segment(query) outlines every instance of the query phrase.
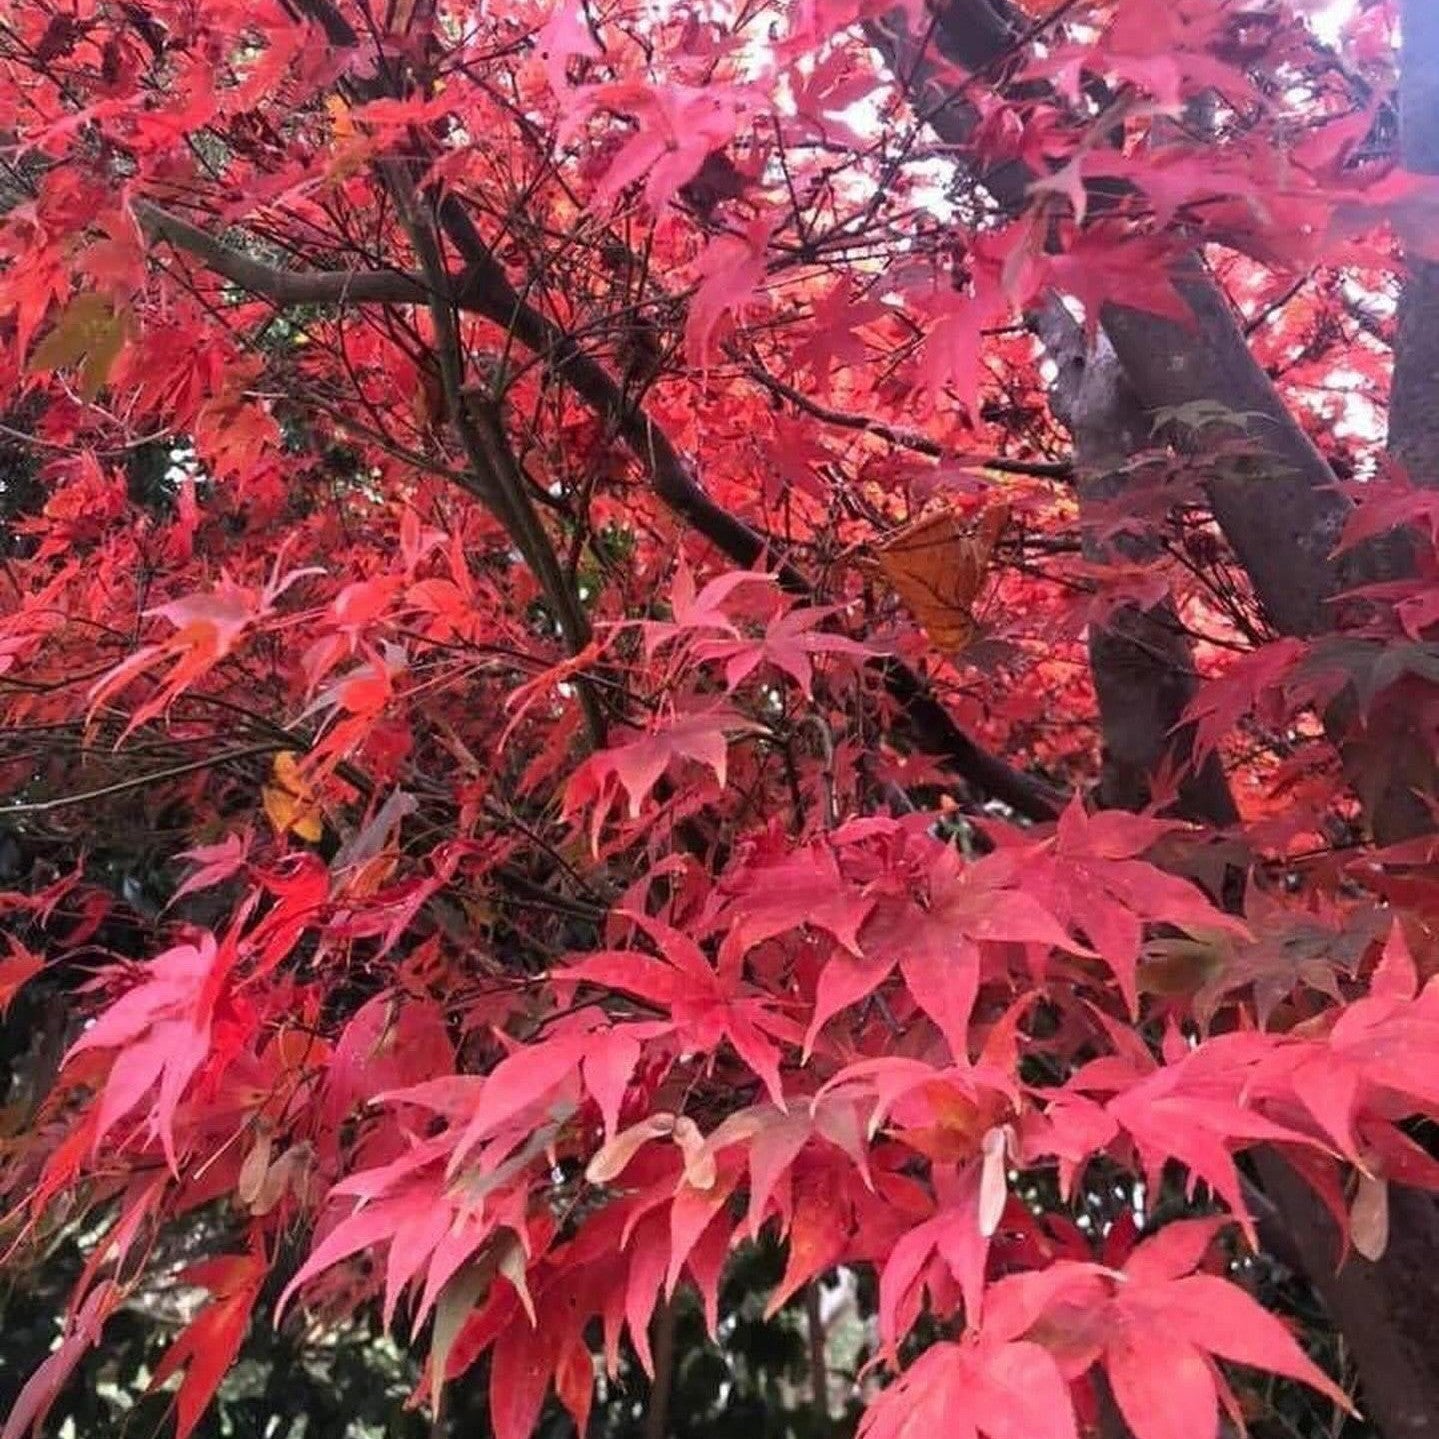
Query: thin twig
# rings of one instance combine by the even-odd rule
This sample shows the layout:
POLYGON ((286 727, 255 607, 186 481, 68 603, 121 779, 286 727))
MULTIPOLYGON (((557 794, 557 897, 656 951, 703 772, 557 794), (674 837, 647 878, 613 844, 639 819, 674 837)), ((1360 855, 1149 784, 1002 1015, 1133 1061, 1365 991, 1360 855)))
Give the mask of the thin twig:
POLYGON ((277 741, 256 744, 137 776, 105 786, 44 801, 23 802, 0 807, 0 817, 50 812, 88 802, 228 763, 273 753, 281 747, 277 741))

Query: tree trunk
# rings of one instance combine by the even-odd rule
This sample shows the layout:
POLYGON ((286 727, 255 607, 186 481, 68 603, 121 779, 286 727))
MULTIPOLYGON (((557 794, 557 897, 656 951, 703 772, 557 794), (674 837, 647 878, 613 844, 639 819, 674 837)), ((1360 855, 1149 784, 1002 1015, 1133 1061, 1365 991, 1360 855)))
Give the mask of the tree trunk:
MULTIPOLYGON (((1416 485, 1439 488, 1439 264, 1411 253, 1398 307, 1389 414, 1388 452, 1416 485)), ((1434 689, 1411 679, 1409 694, 1396 690, 1387 705, 1381 734, 1392 759, 1382 793, 1369 801, 1374 831, 1382 843, 1394 843, 1433 831, 1435 819, 1424 798, 1435 794, 1435 757, 1439 752, 1434 689)), ((1403 46, 1399 96, 1401 156, 1405 169, 1439 177, 1439 7, 1434 0, 1404 0, 1402 7, 1403 46)))
MULTIPOLYGON (((1082 456, 1104 471, 1133 446, 1145 411, 1209 401, 1258 419, 1253 435, 1274 459, 1263 474, 1217 474, 1209 485, 1214 516, 1246 571, 1269 618, 1283 633, 1319 635, 1333 622, 1331 599, 1349 584, 1403 573, 1402 547, 1379 546, 1339 564, 1332 553, 1351 507, 1333 488, 1333 474, 1251 354, 1231 305, 1195 255, 1177 273, 1176 282, 1195 315, 1193 327, 1114 304, 1104 308, 1101 324, 1121 374, 1106 375, 1104 351, 1076 374, 1070 362, 1069 420, 1082 456)), ((1393 1190, 1389 1248, 1377 1264, 1352 1256, 1339 1269, 1334 1225, 1313 1193, 1275 1154, 1259 1158, 1265 1188, 1296 1254, 1355 1358, 1367 1412, 1387 1439, 1439 1434, 1439 1357, 1432 1340, 1439 1327, 1439 1210, 1428 1195, 1393 1190)), ((1091 647, 1094 675, 1121 803, 1135 797, 1134 779, 1165 741, 1184 695, 1183 651, 1161 613, 1121 613, 1091 647), (1166 683, 1155 685, 1157 663, 1166 683)), ((1390 442, 1409 466, 1439 480, 1439 267, 1420 267, 1404 292, 1390 442)), ((1439 5, 1433 0, 1405 0, 1407 157, 1439 172, 1439 5)), ((937 133, 963 154, 979 112, 963 95, 945 104, 945 80, 896 12, 870 34, 937 133)), ((1000 69, 1024 31, 1022 19, 999 0, 944 0, 933 37, 949 61, 970 72, 1000 69)), ((1380 842, 1391 842, 1433 826, 1408 781, 1432 790, 1432 762, 1419 734, 1398 742, 1422 761, 1422 774, 1411 776, 1403 759, 1393 781, 1364 796, 1380 842)), ((1370 732, 1354 744, 1352 716, 1337 711, 1326 717, 1354 773, 1364 773, 1375 747, 1395 746, 1394 737, 1370 732)), ((976 176, 1002 208, 1022 210, 1031 176, 1014 162, 976 176)), ((1184 797, 1195 815, 1222 823, 1233 805, 1222 777, 1201 775, 1202 787, 1184 797)), ((1081 499, 1097 499, 1114 480, 1088 480, 1081 499)))
MULTIPOLYGON (((1254 456, 1241 467, 1237 458, 1208 477, 1207 488, 1214 517, 1247 574, 1267 618, 1281 633, 1311 638, 1333 627, 1337 594, 1363 583, 1397 578, 1408 572, 1408 548, 1394 536, 1335 557, 1334 551, 1353 504, 1335 489, 1335 476, 1251 353, 1231 303, 1195 253, 1175 268, 1173 281, 1193 313, 1189 324, 1117 304, 1105 305, 1100 322, 1139 404, 1146 411, 1205 403, 1234 413, 1235 424, 1206 426, 1206 446, 1228 439, 1247 440, 1254 456)), ((1433 821, 1423 796, 1436 792, 1435 744, 1423 725, 1424 706, 1401 702, 1364 717, 1342 696, 1323 717, 1380 844, 1390 844, 1432 830, 1433 821)), ((918 110, 963 160, 979 114, 966 96, 944 103, 950 81, 907 27, 903 12, 894 12, 869 32, 896 75, 909 86, 918 110)), ((946 0, 931 37, 951 64, 1003 82, 1003 70, 1026 30, 1019 17, 999 0, 946 0)), ((971 156, 974 178, 1009 214, 1023 210, 1034 175, 1017 161, 992 168, 971 156)), ((1421 38, 1436 26, 1432 10, 1420 30, 1421 38)), ((1412 0, 1417 13, 1427 0, 1412 0)))
MULTIPOLYGON (((1352 505, 1333 489, 1334 475, 1252 355, 1230 304, 1196 255, 1179 268, 1174 281, 1194 314, 1190 325, 1112 303, 1105 307, 1100 321, 1140 406, 1149 411, 1205 401, 1249 417, 1247 435, 1274 459, 1262 474, 1218 474, 1210 486, 1215 519, 1250 576, 1257 596, 1276 628, 1289 635, 1313 635, 1327 627, 1327 602, 1347 581, 1331 554, 1352 505)), ((916 106, 943 140, 963 153, 972 138, 978 111, 966 100, 943 104, 944 80, 897 12, 871 32, 897 76, 909 82, 916 106)), ((1023 33, 1023 25, 994 0, 946 0, 933 38, 948 60, 966 70, 999 69, 1023 33)), ((1018 213, 1028 204, 1028 187, 1037 176, 1018 161, 991 168, 976 158, 970 170, 1006 213, 1018 213)), ((1207 441, 1220 438, 1217 426, 1206 433, 1207 441)), ((1372 564, 1376 578, 1391 567, 1372 564)))
POLYGON ((1343 1336, 1361 1380, 1360 1406, 1365 1418, 1388 1439, 1426 1439, 1439 1434, 1439 1286, 1439 1210, 1431 1195, 1390 1185, 1390 1240, 1378 1263, 1351 1252, 1341 1260, 1338 1233, 1333 1220, 1308 1185, 1276 1153, 1261 1151, 1256 1158, 1265 1194, 1275 1203, 1288 1236, 1302 1260, 1305 1273, 1343 1336))
MULTIPOLYGON (((1099 706, 1104 748, 1100 800, 1107 807, 1140 810, 1152 801, 1152 778, 1163 770, 1181 774, 1176 812, 1224 829, 1239 818, 1218 758, 1211 754, 1196 773, 1191 773, 1193 731, 1180 723, 1198 687, 1190 640, 1170 601, 1146 609, 1132 604, 1115 609, 1104 625, 1089 626, 1089 658, 1099 706)), ((1153 556, 1155 545, 1132 537, 1110 543, 1101 542, 1090 523, 1096 506, 1112 500, 1128 481, 1120 466, 1148 444, 1148 421, 1107 343, 1088 353, 1083 333, 1061 305, 1053 305, 1037 322, 1058 374, 1050 399, 1056 415, 1070 430, 1074 445, 1086 558, 1100 562, 1116 556, 1133 563, 1153 556)))
MULTIPOLYGON (((1411 256, 1399 308, 1389 422, 1391 453, 1418 485, 1439 486, 1439 336, 1439 263, 1411 256)), ((1401 8, 1403 47, 1399 101, 1401 157, 1407 171, 1439 176, 1439 6, 1432 0, 1405 0, 1401 8)))

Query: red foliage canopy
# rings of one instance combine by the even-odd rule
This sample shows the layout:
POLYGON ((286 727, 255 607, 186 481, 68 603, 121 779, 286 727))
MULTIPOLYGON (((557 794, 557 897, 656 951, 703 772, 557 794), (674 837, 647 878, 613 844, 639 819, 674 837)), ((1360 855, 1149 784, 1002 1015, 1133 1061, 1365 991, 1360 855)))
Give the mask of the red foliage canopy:
POLYGON ((1300 3, 1158 0, 1031 3, 996 55, 969 59, 941 15, 846 0, 682 4, 313 0, 17 1, 0 27, 0 130, 10 171, 0 232, 0 378, 17 455, 37 461, 35 498, 15 480, 0 592, 1 820, 29 856, 0 898, 11 936, 0 991, 84 977, 68 1049, 3 1153, 12 1256, 84 1213, 96 1235, 61 1345, 27 1386, 4 1436, 29 1428, 148 1268, 159 1235, 204 1209, 229 1238, 185 1277, 210 1295, 155 1379, 179 1373, 178 1434, 190 1433, 235 1354, 288 1235, 310 1236, 277 1314, 345 1315, 370 1302, 429 1334, 425 1401, 488 1352, 495 1434, 526 1439, 551 1387, 582 1428, 592 1400, 592 1337, 651 1366, 649 1324, 662 1294, 693 1283, 710 1313, 729 1252, 768 1226, 789 1244, 776 1307, 837 1264, 877 1271, 883 1364, 928 1313, 944 1332, 867 1410, 867 1434, 1063 1439, 1096 1422, 1099 1375, 1138 1439, 1208 1435, 1232 1397, 1217 1361, 1256 1365, 1346 1398, 1220 1262, 1223 1213, 1255 1239, 1240 1153, 1262 1145, 1289 1158, 1362 1253, 1382 1252, 1387 1185, 1439 1186, 1439 1170, 1406 1121, 1439 1115, 1439 908, 1427 822, 1391 825, 1383 796, 1426 790, 1439 676, 1436 497, 1376 451, 1390 367, 1396 242, 1422 230, 1434 193, 1383 145, 1395 50, 1385 5, 1364 5, 1337 42, 1314 33, 1300 3), (1358 482, 1320 541, 1268 559, 1340 576, 1289 609, 1235 529, 1294 468, 1265 450, 1267 423, 1224 400, 1151 397, 1123 452, 1086 440, 1086 392, 1136 323, 1200 342, 1197 285, 1217 286, 1322 455, 1358 482), (1097 1162, 1158 1194, 1177 1181, 1213 1217, 1091 1234, 1065 1211, 1097 1162), (1112 708, 1097 646, 1140 618, 1176 642, 1163 683, 1112 708), (1408 524, 1410 562, 1334 567, 1408 524), (1121 735, 1143 720, 1159 742, 1124 774, 1121 735), (1196 799, 1220 760, 1219 804, 1196 799))

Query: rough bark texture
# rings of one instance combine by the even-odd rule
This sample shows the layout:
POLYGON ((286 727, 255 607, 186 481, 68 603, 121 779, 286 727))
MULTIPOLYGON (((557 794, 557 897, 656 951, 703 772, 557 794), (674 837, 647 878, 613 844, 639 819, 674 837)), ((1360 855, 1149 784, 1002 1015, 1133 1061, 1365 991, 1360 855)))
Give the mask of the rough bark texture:
MULTIPOLYGON (((1189 774, 1193 731, 1177 728, 1198 687, 1190 641, 1171 602, 1145 609, 1131 604, 1114 610, 1105 626, 1090 626, 1089 653, 1105 748, 1100 797, 1105 806, 1137 810, 1151 802, 1151 779, 1164 768, 1184 772, 1176 808, 1184 816, 1225 828, 1239 817, 1218 759, 1211 754, 1197 773, 1189 774)), ((1074 442, 1086 558, 1096 561, 1115 555, 1131 562, 1148 558, 1155 546, 1133 538, 1111 545, 1102 544, 1087 523, 1096 506, 1114 499, 1128 481, 1120 466, 1148 445, 1148 421, 1107 342, 1088 352, 1082 332, 1060 305, 1052 305, 1037 325, 1059 373, 1050 398, 1057 417, 1069 428, 1074 442)))
MULTIPOLYGON (((1334 488, 1334 474, 1254 358, 1230 302, 1195 254, 1175 269, 1175 283, 1192 310, 1192 325, 1111 303, 1100 320, 1137 401, 1147 412, 1205 402, 1244 416, 1243 426, 1205 426, 1207 448, 1233 439, 1235 453, 1213 464, 1207 487, 1215 519, 1246 572, 1268 620, 1282 633, 1310 638, 1333 627, 1336 595, 1359 584, 1402 577, 1410 563, 1405 545, 1396 536, 1335 557, 1334 548, 1353 505, 1334 488)), ((998 0, 945 0, 928 45, 911 31, 898 11, 870 31, 894 72, 909 86, 918 110, 962 158, 973 134, 976 112, 967 95, 928 54, 936 46, 952 65, 1000 84, 1026 32, 1019 16, 998 0)), ((1397 843, 1432 830, 1434 820, 1424 798, 1437 790, 1433 742, 1406 705, 1362 717, 1344 696, 1323 717, 1380 844, 1397 843)), ((981 157, 971 157, 975 177, 1003 211, 1014 213, 1026 205, 1031 174, 1018 162, 986 168, 981 157)), ((1420 19, 1408 52, 1426 74, 1424 43, 1436 24, 1433 5, 1412 0, 1420 19)), ((1439 430, 1438 407, 1426 403, 1421 359, 1410 365, 1420 428, 1439 430)), ((1424 332, 1422 344, 1439 343, 1439 314, 1412 323, 1424 332)))
POLYGON ((1271 623, 1285 634, 1309 636, 1328 628, 1327 603, 1343 584, 1339 565, 1330 557, 1352 506, 1333 487, 1333 472, 1284 404, 1251 353, 1229 303, 1195 258, 1185 263, 1179 287, 1197 322, 1192 328, 1157 315, 1113 305, 1104 307, 1103 327, 1142 405, 1149 410, 1184 406, 1199 400, 1215 401, 1233 412, 1254 416, 1247 434, 1206 426, 1206 442, 1246 438, 1264 451, 1268 464, 1236 470, 1224 465, 1207 483, 1214 516, 1246 572, 1271 623))
MULTIPOLYGON (((1136 413, 1208 400, 1256 418, 1249 433, 1274 460, 1262 470, 1216 474, 1209 487, 1214 513, 1276 629, 1305 637, 1320 633, 1332 623, 1331 598, 1350 583, 1402 573, 1403 552, 1378 548, 1339 565, 1330 557, 1350 506, 1333 488, 1333 474, 1254 359, 1228 300, 1193 256, 1176 278, 1197 322, 1191 327, 1113 304, 1100 316, 1118 373, 1106 373, 1103 351, 1081 372, 1070 405, 1075 438, 1098 468, 1133 444, 1136 413)), ((1358 1367, 1367 1413, 1387 1439, 1439 1434, 1439 1227, 1439 1210, 1428 1195, 1394 1191, 1389 1249, 1376 1265, 1352 1255, 1341 1269, 1333 1224, 1307 1186, 1276 1155, 1262 1155, 1261 1174, 1287 1240, 1345 1339, 1358 1367)), ((1163 616, 1120 615, 1091 652, 1108 746, 1122 761, 1114 780, 1122 792, 1164 740, 1180 691, 1153 685, 1157 661, 1171 684, 1183 674, 1172 634, 1157 636, 1163 616)), ((1391 443, 1410 465, 1439 476, 1439 266, 1410 281, 1401 318, 1391 443)), ((997 0, 946 0, 932 36, 951 63, 995 77, 1023 32, 1021 19, 997 0)), ((1423 146, 1439 171, 1439 5, 1433 0, 1406 0, 1406 146, 1423 146)), ((940 137, 963 150, 973 132, 976 111, 962 95, 945 98, 946 79, 897 16, 871 34, 940 137)), ((1386 843, 1432 828, 1432 820, 1411 791, 1407 760, 1390 783, 1365 796, 1375 833, 1386 843)), ((1031 176, 1012 164, 977 176, 1002 210, 1022 209, 1031 176)), ((1184 798, 1195 814, 1220 822, 1232 803, 1222 777, 1203 776, 1201 790, 1184 798)), ((1357 772, 1368 772, 1366 751, 1400 741, 1370 732, 1348 750, 1357 772)), ((1351 715, 1325 716, 1343 748, 1354 731, 1351 715)), ((1432 788, 1432 755, 1421 755, 1424 788, 1432 788)), ((1090 499, 1114 481, 1090 481, 1090 499)))
MULTIPOLYGON (((1411 255, 1399 302, 1389 414, 1389 451, 1416 484, 1439 488, 1439 264, 1411 255)), ((1395 703, 1386 735, 1392 760, 1390 777, 1380 797, 1369 801, 1375 835, 1383 842, 1395 842, 1430 832, 1434 827, 1433 814, 1421 796, 1434 794, 1436 741, 1422 693, 1411 703, 1395 703)), ((1439 177, 1439 5, 1433 0, 1405 0, 1401 7, 1403 42, 1400 89, 1401 158, 1406 169, 1439 177)))
MULTIPOLYGON (((1249 574, 1257 596, 1275 627, 1286 634, 1311 635, 1326 629, 1329 599, 1351 579, 1330 556, 1352 505, 1333 489, 1334 475, 1252 355, 1231 305, 1196 256, 1189 259, 1175 278, 1194 315, 1187 326, 1148 312, 1110 304, 1100 321, 1140 405, 1149 411, 1207 401, 1251 417, 1248 430, 1230 434, 1266 451, 1273 463, 1217 474, 1210 487, 1216 521, 1249 574)), ((945 101, 947 79, 897 13, 872 32, 895 74, 910 83, 916 106, 939 136, 962 151, 973 135, 976 111, 966 98, 945 101)), ((994 0, 947 0, 931 40, 955 66, 997 77, 1025 31, 1016 16, 1007 17, 994 0)), ((975 160, 975 176, 1005 212, 1023 210, 1034 174, 1017 161, 993 168, 975 160)), ((1363 571, 1374 578, 1391 573, 1394 565, 1370 559, 1363 571)), ((1223 439, 1218 426, 1206 428, 1206 443, 1223 439)))
MULTIPOLYGON (((1151 778, 1166 766, 1185 771, 1178 807, 1187 816, 1225 827, 1239 818, 1221 767, 1212 756, 1196 775, 1186 773, 1192 734, 1174 731, 1197 688, 1190 645, 1171 603, 1146 610, 1130 605, 1115 611, 1106 626, 1090 629, 1089 654, 1104 740, 1100 799, 1105 806, 1138 810, 1151 801, 1151 778)), ((1060 372, 1051 397, 1058 418, 1070 429, 1075 445, 1082 519, 1124 484, 1117 467, 1149 443, 1150 424, 1110 345, 1090 354, 1082 330, 1056 300, 1033 319, 1035 327, 1060 372)), ((933 47, 917 43, 898 11, 870 27, 871 38, 915 98, 915 107, 947 142, 963 146, 979 121, 979 111, 963 93, 955 93, 935 62, 934 49, 967 71, 1001 68, 1022 32, 991 0, 946 5, 936 16, 933 47)), ((1033 174, 1017 162, 983 169, 982 186, 1008 212, 1024 208, 1033 174)), ((1084 542, 1089 559, 1102 558, 1102 548, 1089 532, 1084 542)), ((1142 559, 1131 540, 1126 555, 1142 559)))
MULTIPOLYGON (((1399 308, 1390 414, 1390 449, 1416 483, 1439 487, 1439 263, 1412 257, 1399 308)), ((1439 7, 1434 0, 1406 0, 1402 7, 1403 48, 1400 93, 1400 131, 1402 162, 1407 170, 1439 176, 1439 7)))
POLYGON ((1416 258, 1406 279, 1398 318, 1395 365, 1390 410, 1391 454, 1403 465, 1414 483, 1439 487, 1439 408, 1432 399, 1439 382, 1439 264, 1416 258))
MULTIPOLYGON (((1108 625, 1091 631, 1089 649, 1105 744, 1101 799, 1108 805, 1136 809, 1149 802, 1150 779, 1166 762, 1183 768, 1189 736, 1172 733, 1196 689, 1191 648, 1171 604, 1145 611, 1130 605, 1113 613, 1108 625)), ((1049 304, 1034 323, 1060 373, 1052 397, 1058 415, 1074 437, 1082 512, 1109 498, 1124 481, 1114 475, 1120 464, 1149 443, 1150 422, 1111 345, 1089 354, 1081 331, 1058 302, 1049 304)), ((932 48, 916 42, 898 12, 870 32, 895 74, 907 82, 918 110, 948 143, 965 146, 979 120, 979 111, 963 93, 956 95, 934 61, 933 50, 970 73, 988 69, 995 79, 1024 33, 1015 15, 993 0, 963 0, 945 5, 936 16, 932 48)), ((1179 802, 1184 813, 1225 827, 1238 817, 1220 766, 1212 758, 1198 774, 1185 778, 1179 802)), ((985 167, 976 177, 1004 211, 1017 212, 1025 206, 1034 175, 1020 162, 985 167)), ((1090 559, 1102 554, 1091 535, 1085 541, 1090 559)))
POLYGON ((1340 1262, 1339 1236, 1334 1222, 1303 1180, 1276 1153, 1260 1152, 1258 1166, 1266 1194, 1274 1201, 1310 1280, 1344 1335, 1362 1382, 1361 1406, 1366 1419, 1388 1439, 1418 1439, 1439 1434, 1439 1279, 1439 1209, 1428 1194, 1390 1186, 1390 1243, 1380 1260, 1374 1264, 1352 1252, 1340 1262))

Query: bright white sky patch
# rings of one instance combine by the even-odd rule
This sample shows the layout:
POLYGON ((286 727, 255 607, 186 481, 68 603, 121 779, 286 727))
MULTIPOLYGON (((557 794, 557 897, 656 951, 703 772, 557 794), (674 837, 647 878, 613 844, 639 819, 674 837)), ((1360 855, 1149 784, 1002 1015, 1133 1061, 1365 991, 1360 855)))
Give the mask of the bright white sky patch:
POLYGON ((1329 44, 1337 41, 1341 27, 1354 11, 1354 0, 1330 0, 1315 11, 1310 18, 1315 31, 1329 44))

